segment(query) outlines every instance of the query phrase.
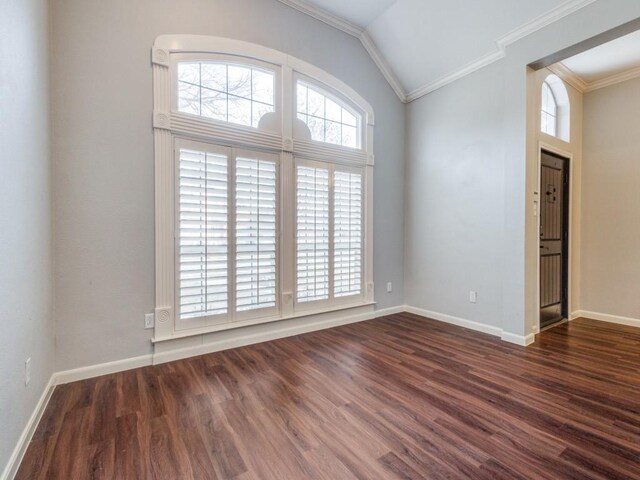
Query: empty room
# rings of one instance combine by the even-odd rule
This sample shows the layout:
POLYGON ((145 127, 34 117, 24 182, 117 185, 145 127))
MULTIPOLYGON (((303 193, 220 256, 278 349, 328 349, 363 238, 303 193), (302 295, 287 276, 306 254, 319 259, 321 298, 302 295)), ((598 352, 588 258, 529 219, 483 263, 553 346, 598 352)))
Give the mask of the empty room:
POLYGON ((623 0, 2 0, 0 17, 0 480, 169 479, 235 480, 470 479, 581 480, 640 479, 640 1, 623 0))

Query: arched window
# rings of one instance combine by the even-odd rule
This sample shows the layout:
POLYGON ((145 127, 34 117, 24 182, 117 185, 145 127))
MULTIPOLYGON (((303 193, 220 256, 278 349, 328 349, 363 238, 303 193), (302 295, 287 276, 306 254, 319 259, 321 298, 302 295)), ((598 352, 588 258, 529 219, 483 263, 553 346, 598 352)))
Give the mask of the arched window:
POLYGON ((280 52, 249 43, 215 37, 176 35, 157 37, 152 54, 154 73, 154 123, 156 182, 156 341, 160 342, 283 319, 328 315, 330 311, 348 309, 355 315, 373 313, 372 189, 373 185, 373 112, 369 104, 351 88, 319 68, 280 52))
POLYGON ((562 80, 554 74, 547 76, 542 85, 541 106, 541 132, 568 142, 570 139, 570 105, 568 92, 562 80))
POLYGON ((309 129, 311 140, 354 148, 360 148, 360 142, 359 136, 361 120, 361 116, 340 99, 331 96, 317 87, 306 82, 298 80, 297 85, 296 99, 297 109, 297 118, 306 124, 309 129))
POLYGON ((557 103, 553 94, 553 92, 547 81, 543 81, 542 90, 541 124, 541 131, 549 135, 557 136, 557 103))
POLYGON ((262 117, 275 110, 275 76, 274 71, 252 65, 210 61, 179 61, 177 65, 178 111, 220 121, 257 128, 262 117))

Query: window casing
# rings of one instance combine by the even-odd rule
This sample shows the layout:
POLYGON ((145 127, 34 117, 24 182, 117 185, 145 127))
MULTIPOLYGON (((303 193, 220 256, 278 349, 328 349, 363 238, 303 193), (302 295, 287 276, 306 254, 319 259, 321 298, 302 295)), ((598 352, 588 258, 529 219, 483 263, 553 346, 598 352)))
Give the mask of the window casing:
POLYGON ((351 88, 317 68, 282 53, 252 44, 219 38, 177 35, 158 37, 152 53, 154 73, 154 121, 156 182, 156 342, 244 326, 347 308, 373 306, 372 216, 373 142, 373 114, 369 105, 351 88), (301 107, 301 90, 322 101, 322 111, 301 107), (310 118, 322 122, 323 139, 309 124, 310 118))

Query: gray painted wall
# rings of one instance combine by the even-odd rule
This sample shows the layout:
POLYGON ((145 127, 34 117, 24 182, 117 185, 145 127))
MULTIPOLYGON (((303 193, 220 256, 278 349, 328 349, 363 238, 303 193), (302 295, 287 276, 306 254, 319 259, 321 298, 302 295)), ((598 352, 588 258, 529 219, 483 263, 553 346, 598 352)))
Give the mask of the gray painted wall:
POLYGON ((532 314, 537 278, 537 227, 532 208, 537 176, 537 155, 527 155, 527 106, 526 65, 532 62, 640 16, 640 3, 635 0, 612 0, 597 2, 511 45, 504 59, 412 103, 407 109, 407 130, 405 266, 406 303, 413 306, 495 326, 517 335, 529 334, 537 321, 532 314), (469 290, 478 290, 478 304, 469 304, 469 290))
POLYGON ((636 79, 589 93, 584 96, 584 121, 582 199, 582 232, 581 309, 590 312, 640 319, 640 254, 639 250, 640 228, 640 130, 640 79, 636 79))
POLYGON ((51 314, 51 245, 49 123, 48 1, 44 0, 1 0, 0 8, 0 148, 0 323, 2 330, 0 337, 0 475, 54 370, 54 332, 51 314), (26 387, 24 379, 24 359, 31 357, 31 383, 26 387))
POLYGON ((403 248, 404 108, 358 40, 273 0, 108 0, 56 0, 53 9, 53 105, 54 201, 55 315, 58 338, 56 369, 63 370, 151 353, 151 330, 143 330, 143 314, 154 309, 154 194, 153 143, 151 126, 152 92, 150 49, 157 35, 182 33, 224 36, 261 44, 290 54, 318 66, 350 85, 372 104, 376 114, 375 147, 374 254, 376 293, 378 309, 403 304, 403 248), (394 293, 386 293, 386 282, 394 283, 394 293))

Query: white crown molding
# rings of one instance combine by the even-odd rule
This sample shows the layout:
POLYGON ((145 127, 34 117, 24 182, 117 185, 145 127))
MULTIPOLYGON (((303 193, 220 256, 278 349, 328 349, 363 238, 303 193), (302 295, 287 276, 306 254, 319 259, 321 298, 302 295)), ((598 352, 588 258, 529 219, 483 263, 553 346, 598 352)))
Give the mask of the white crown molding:
POLYGON ((560 78, 566 83, 573 87, 580 92, 583 93, 587 90, 588 84, 581 77, 576 74, 562 63, 558 63, 547 67, 549 70, 560 78))
POLYGON ((405 91, 399 80, 392 70, 385 58, 382 55, 369 35, 366 31, 362 31, 358 38, 359 38, 362 44, 380 70, 387 81, 398 97, 403 103, 407 103, 407 96, 405 91))
POLYGON ((598 0, 568 0, 558 6, 526 23, 498 39, 497 43, 500 48, 504 48, 533 33, 552 24, 561 19, 593 3, 598 0))
POLYGON ((407 103, 412 102, 434 91, 439 89, 464 77, 493 63, 499 60, 505 56, 505 50, 498 50, 481 57, 458 70, 446 75, 435 81, 413 90, 408 93, 406 99, 407 103))
POLYGON ((407 102, 411 102, 438 89, 443 87, 499 60, 506 56, 506 50, 508 46, 529 35, 593 3, 598 0, 569 0, 546 13, 530 21, 496 40, 496 49, 484 56, 451 73, 446 75, 435 81, 413 90, 407 94, 407 102))
POLYGON ((279 0, 280 2, 327 24, 344 32, 357 38, 359 38, 364 29, 350 22, 327 11, 317 7, 304 0, 279 0))
POLYGON ((426 84, 407 93, 398 78, 371 39, 366 30, 348 21, 322 9, 315 7, 305 0, 278 0, 281 2, 297 10, 359 39, 403 104, 411 102, 462 78, 505 57, 508 46, 529 35, 593 3, 598 0, 568 0, 555 8, 537 17, 496 40, 496 49, 455 71, 448 74, 433 82, 426 84))
POLYGON ((640 67, 637 67, 630 70, 616 74, 610 76, 600 80, 588 83, 585 93, 586 93, 610 86, 627 81, 635 78, 640 77, 640 67))
POLYGON ((636 67, 623 72, 612 75, 593 82, 587 82, 581 77, 561 62, 548 67, 547 68, 568 84, 572 86, 582 93, 587 93, 611 86, 636 78, 640 77, 640 67, 636 67))
POLYGON ((400 100, 406 104, 406 93, 399 80, 377 48, 375 44, 366 31, 366 30, 346 20, 314 6, 304 0, 278 0, 282 3, 327 24, 352 36, 360 40, 365 49, 379 69, 400 100))

